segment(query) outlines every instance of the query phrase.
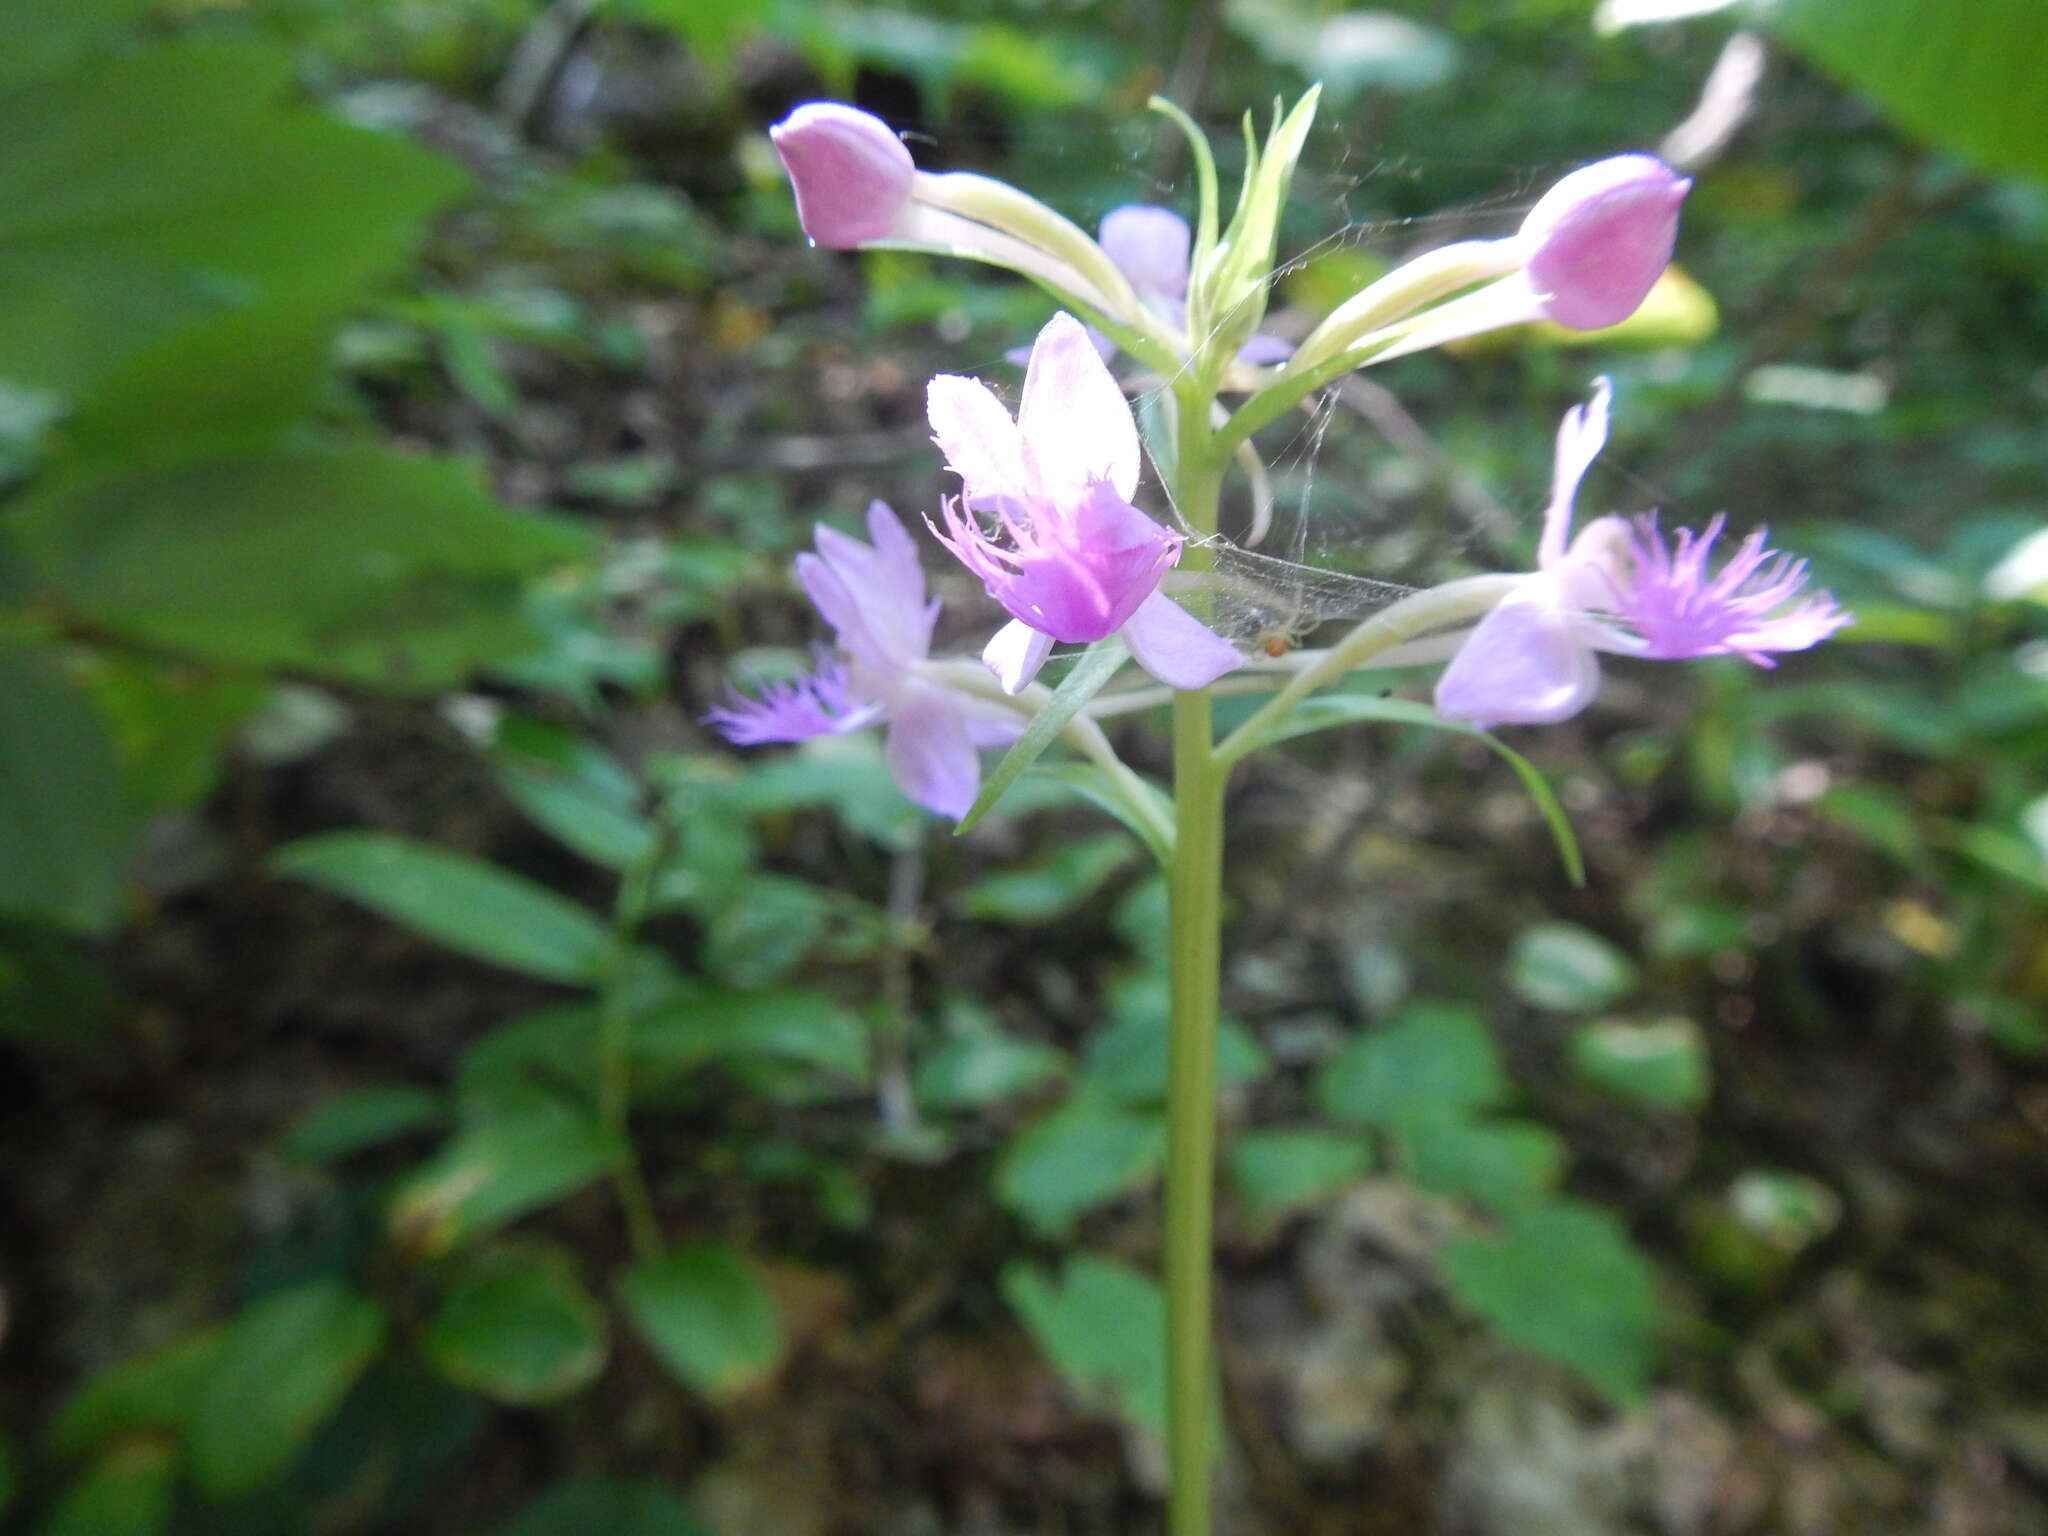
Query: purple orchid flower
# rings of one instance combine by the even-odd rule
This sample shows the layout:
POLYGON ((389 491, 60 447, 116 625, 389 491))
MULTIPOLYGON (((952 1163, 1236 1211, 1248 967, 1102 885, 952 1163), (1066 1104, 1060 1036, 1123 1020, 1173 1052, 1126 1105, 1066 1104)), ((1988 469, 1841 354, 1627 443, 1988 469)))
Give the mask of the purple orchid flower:
POLYGON ((795 572, 807 595, 836 633, 838 652, 825 655, 813 671, 789 682, 768 686, 757 699, 734 693, 703 717, 736 745, 794 742, 888 722, 886 753, 891 775, 908 799, 928 809, 957 819, 971 807, 980 783, 978 749, 1012 744, 1024 723, 999 705, 960 691, 930 677, 925 668, 940 603, 928 599, 915 545, 892 509, 875 500, 867 512, 871 545, 822 525, 816 529, 816 550, 796 556, 795 572))
POLYGON ((928 387, 928 410, 935 440, 963 482, 963 495, 946 501, 936 535, 1014 618, 987 646, 982 657, 1010 694, 1020 692, 1038 672, 1054 643, 1086 643, 1121 632, 1137 662, 1161 681, 1180 689, 1201 688, 1240 662, 1237 651, 1158 590, 1162 575, 1178 561, 1184 540, 1130 504, 1139 473, 1139 438, 1130 406, 1078 320, 1062 311, 1046 324, 1032 349, 1017 418, 978 380, 941 374, 928 387), (991 513, 999 531, 986 532, 974 514, 991 513))
POLYGON ((1599 652, 1660 660, 1732 653, 1766 668, 1775 664, 1768 653, 1807 649, 1854 620, 1825 590, 1800 598, 1807 576, 1806 563, 1767 549, 1763 529, 1751 534, 1717 575, 1709 575, 1707 560, 1726 518, 1718 515, 1702 535, 1681 529, 1675 551, 1666 541, 1653 514, 1632 520, 1610 515, 1597 519, 1571 538, 1572 507, 1581 480, 1606 441, 1612 387, 1603 377, 1587 405, 1569 410, 1559 431, 1551 494, 1538 547, 1538 566, 1474 628, 1438 680, 1434 702, 1440 715, 1486 725, 1555 723, 1575 715, 1591 701, 1600 682, 1599 652))
MULTIPOLYGON (((1186 305, 1191 263, 1192 233, 1186 219, 1170 209, 1152 204, 1129 204, 1109 211, 1098 225, 1098 244, 1129 282, 1140 303, 1183 333, 1186 328, 1186 305)), ((1236 353, 1237 361, 1253 365, 1270 365, 1285 361, 1294 351, 1291 343, 1263 333, 1252 336, 1236 353)), ((1117 342, 1091 325, 1086 333, 1105 363, 1117 354, 1117 342)), ((1027 363, 1032 349, 1018 348, 1006 353, 1007 360, 1022 367, 1027 363)))

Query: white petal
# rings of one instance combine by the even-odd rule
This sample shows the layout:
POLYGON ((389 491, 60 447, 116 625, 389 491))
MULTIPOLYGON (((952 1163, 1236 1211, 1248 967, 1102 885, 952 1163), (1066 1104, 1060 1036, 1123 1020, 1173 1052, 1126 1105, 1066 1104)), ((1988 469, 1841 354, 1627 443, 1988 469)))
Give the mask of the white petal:
POLYGON ((1017 422, 1038 468, 1051 481, 1076 489, 1102 477, 1127 501, 1135 494, 1141 452, 1135 421, 1129 404, 1084 326, 1071 315, 1061 311, 1043 328, 1032 349, 1017 422))
POLYGON ((1240 665, 1239 651, 1162 593, 1157 590, 1138 607, 1121 631, 1136 662, 1161 682, 1178 689, 1199 689, 1240 665))
POLYGON ((1555 582, 1535 577, 1484 617, 1440 676, 1435 692, 1435 707, 1440 715, 1484 725, 1556 723, 1577 714, 1592 700, 1600 681, 1599 664, 1576 615, 1556 600, 1555 582))
POLYGON ((980 381, 958 376, 938 375, 928 384, 928 413, 933 436, 952 470, 962 477, 970 504, 981 505, 996 497, 1028 497, 1035 481, 1026 464, 1023 435, 999 399, 980 381))
POLYGON ((1013 620, 997 631, 982 653, 983 662, 998 679, 1007 693, 1014 696, 1019 693, 1034 679, 1047 657, 1054 642, 1052 637, 1018 620, 1013 620))

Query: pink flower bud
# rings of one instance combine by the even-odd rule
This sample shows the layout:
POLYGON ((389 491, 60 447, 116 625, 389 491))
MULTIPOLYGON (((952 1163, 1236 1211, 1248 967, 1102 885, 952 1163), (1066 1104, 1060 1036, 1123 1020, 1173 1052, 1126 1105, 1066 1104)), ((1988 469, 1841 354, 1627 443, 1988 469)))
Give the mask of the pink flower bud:
POLYGON ((769 132, 790 178, 804 234, 817 246, 848 250, 890 234, 909 199, 915 170, 912 158, 895 133, 879 118, 841 102, 803 103, 769 132))
POLYGON ((1692 184, 1654 156, 1633 154, 1609 158, 1568 174, 1546 193, 1523 222, 1521 234, 1529 253, 1525 270, 1548 318, 1573 329, 1589 330, 1619 323, 1633 314, 1669 263, 1675 240, 1678 210, 1692 184))

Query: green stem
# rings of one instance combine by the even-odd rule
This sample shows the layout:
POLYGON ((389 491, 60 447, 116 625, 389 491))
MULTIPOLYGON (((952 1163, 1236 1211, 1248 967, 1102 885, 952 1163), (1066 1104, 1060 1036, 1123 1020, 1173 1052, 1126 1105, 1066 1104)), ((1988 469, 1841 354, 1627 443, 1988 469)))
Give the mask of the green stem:
MULTIPOLYGON (((1167 1305, 1169 1536, 1207 1536, 1211 1529, 1213 1184, 1216 1130, 1216 1039, 1219 990, 1223 796, 1229 769, 1214 753, 1210 692, 1206 689, 1176 694, 1173 717, 1175 849, 1169 880, 1169 979, 1168 1144, 1165 1189, 1164 1275, 1167 1305)), ((1182 515, 1197 534, 1214 532, 1223 458, 1214 451, 1209 416, 1210 393, 1195 380, 1179 398, 1175 493, 1182 515)), ((1209 563, 1210 550, 1190 540, 1182 564, 1198 571, 1209 563)))
POLYGON ((674 831, 665 815, 660 818, 645 850, 625 870, 614 906, 611 934, 601 974, 597 1042, 597 1108, 601 1130, 624 1149, 614 1182, 635 1256, 642 1261, 658 1256, 663 1245, 630 1126, 632 1000, 630 994, 631 965, 638 932, 651 902, 653 885, 670 851, 674 831))

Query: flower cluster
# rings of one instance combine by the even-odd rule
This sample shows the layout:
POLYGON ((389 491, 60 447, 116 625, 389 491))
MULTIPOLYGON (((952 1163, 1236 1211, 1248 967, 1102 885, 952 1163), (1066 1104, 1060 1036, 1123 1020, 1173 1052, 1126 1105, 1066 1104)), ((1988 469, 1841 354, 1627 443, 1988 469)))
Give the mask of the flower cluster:
MULTIPOLYGON (((877 501, 868 511, 869 544, 822 525, 794 573, 837 639, 809 674, 718 705, 706 718, 735 743, 790 742, 885 723, 890 770, 908 798, 942 815, 964 815, 979 789, 978 750, 1013 742, 1046 695, 1031 686, 1054 646, 1121 637, 1137 664, 1172 689, 1202 689, 1245 663, 1237 648, 1161 589, 1186 536, 1136 506, 1142 457, 1137 421, 1108 363, 1118 343, 1062 310, 1032 345, 1015 415, 983 381, 941 374, 927 388, 930 430, 960 488, 924 522, 1009 617, 981 652, 984 670, 930 655, 939 603, 928 599, 915 545, 896 514, 877 501)), ((1712 568, 1726 519, 1667 538, 1655 517, 1601 516, 1572 534, 1578 488, 1607 439, 1611 389, 1606 380, 1564 419, 1533 572, 1464 584, 1466 633, 1435 627, 1423 643, 1446 664, 1434 691, 1440 715, 1485 725, 1554 723, 1581 711, 1598 691, 1601 653, 1653 660, 1729 654, 1769 667, 1774 653, 1807 649, 1851 621, 1826 592, 1805 595, 1805 563, 1767 549, 1760 529, 1712 568)), ((1569 174, 1539 200, 1513 236, 1426 252, 1342 304, 1295 348, 1256 333, 1214 364, 1216 383, 1300 399, 1318 377, 1541 316, 1581 330, 1611 325, 1633 313, 1669 262, 1686 182, 1653 157, 1625 154, 1569 174)), ((1022 272, 1143 344, 1192 357, 1187 317, 1205 258, 1178 213, 1132 204, 1103 218, 1099 243, 1025 194, 981 177, 924 173, 880 120, 840 103, 811 103, 773 129, 806 233, 820 246, 905 245, 972 256, 1022 272)), ((1428 592, 1410 600, 1419 615, 1441 613, 1428 592)))

